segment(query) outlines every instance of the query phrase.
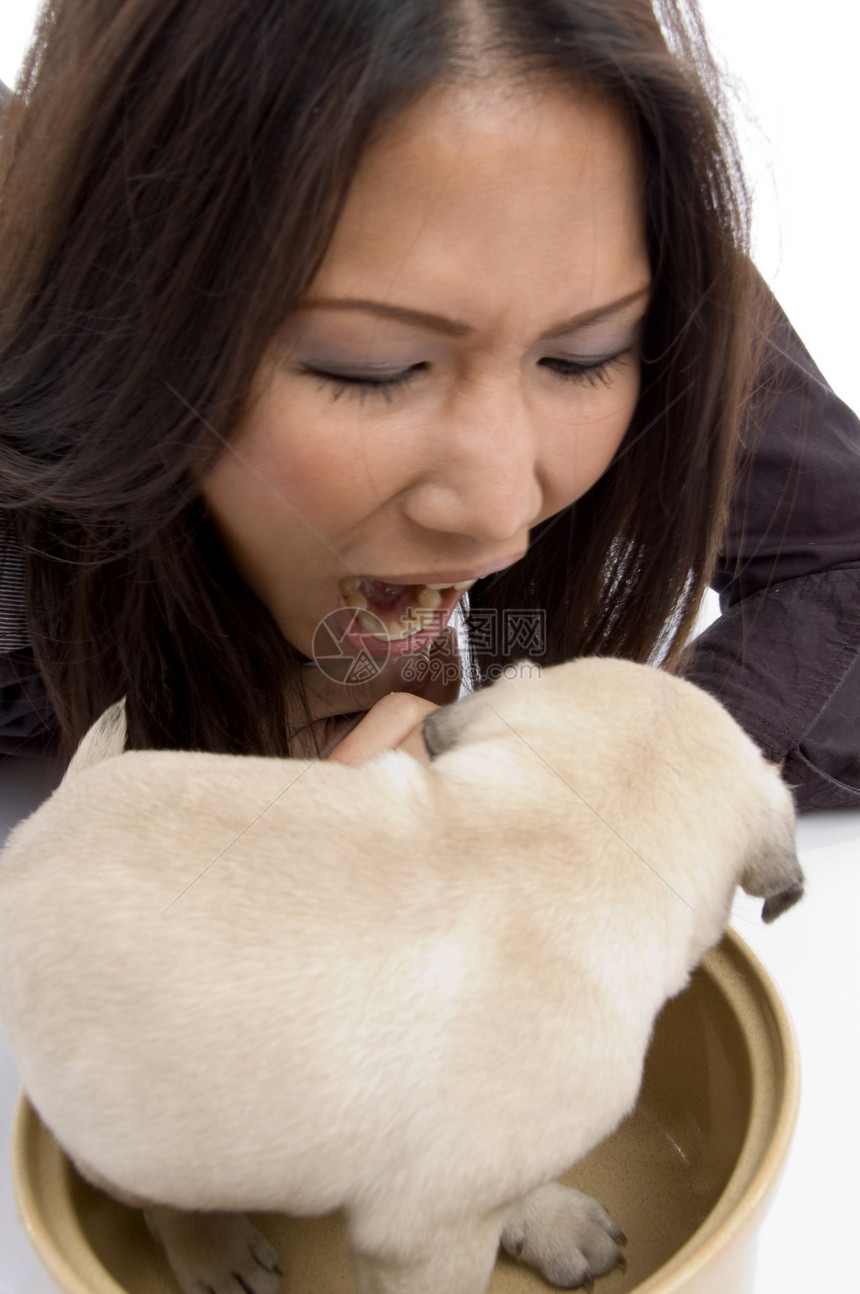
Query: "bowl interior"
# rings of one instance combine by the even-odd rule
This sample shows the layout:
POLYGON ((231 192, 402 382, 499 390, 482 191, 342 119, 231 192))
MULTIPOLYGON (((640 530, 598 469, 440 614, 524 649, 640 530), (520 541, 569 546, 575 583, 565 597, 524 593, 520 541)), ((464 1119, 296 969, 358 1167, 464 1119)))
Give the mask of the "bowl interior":
MULTIPOLYGON (((797 1102, 797 1067, 790 1028, 772 985, 743 942, 731 933, 705 960, 686 991, 665 1007, 656 1025, 637 1108, 618 1130, 562 1179, 599 1199, 627 1234, 627 1270, 614 1272, 598 1283, 602 1294, 621 1294, 644 1285, 655 1294, 689 1288, 683 1282, 713 1255, 774 1185, 792 1132, 797 1102)), ((176 1294, 177 1288, 139 1213, 116 1203, 82 1181, 24 1099, 16 1115, 12 1165, 18 1202, 36 1249, 56 1281, 71 1294, 176 1294)), ((295 1220, 266 1214, 254 1220, 282 1255, 284 1294, 345 1294, 353 1284, 341 1219, 337 1218, 295 1220)), ((542 1278, 501 1256, 490 1286, 490 1294, 516 1294, 549 1290, 542 1278)))

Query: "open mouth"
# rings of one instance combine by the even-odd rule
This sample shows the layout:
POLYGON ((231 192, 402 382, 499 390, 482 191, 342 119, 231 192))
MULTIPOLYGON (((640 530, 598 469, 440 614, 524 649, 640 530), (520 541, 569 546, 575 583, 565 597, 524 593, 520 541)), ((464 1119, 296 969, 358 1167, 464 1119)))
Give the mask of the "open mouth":
POLYGON ((337 582, 345 605, 355 611, 357 620, 363 631, 378 641, 397 642, 432 628, 441 633, 463 592, 472 587, 476 580, 469 580, 450 585, 432 584, 410 585, 389 584, 369 577, 347 576, 337 582), (380 623, 385 632, 380 634, 380 623))

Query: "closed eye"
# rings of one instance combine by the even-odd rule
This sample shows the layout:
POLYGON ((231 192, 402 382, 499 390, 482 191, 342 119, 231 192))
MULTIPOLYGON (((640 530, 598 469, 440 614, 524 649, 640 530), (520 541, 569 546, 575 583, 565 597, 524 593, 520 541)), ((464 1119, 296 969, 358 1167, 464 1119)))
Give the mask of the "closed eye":
MULTIPOLYGON (((331 372, 306 366, 299 370, 305 375, 315 377, 322 387, 330 390, 335 401, 345 394, 363 400, 367 395, 380 396, 389 404, 396 393, 403 390, 421 373, 427 370, 429 364, 422 362, 393 374, 331 372)), ((611 385, 613 369, 623 367, 628 361, 623 352, 617 355, 594 361, 580 361, 554 357, 546 357, 538 362, 539 367, 545 368, 562 381, 573 382, 594 387, 601 384, 611 385)))
POLYGON ((617 355, 594 361, 577 361, 553 357, 547 357, 539 361, 539 366, 547 369, 563 381, 572 381, 591 386, 611 385, 613 369, 623 367, 628 361, 624 352, 617 355))
POLYGON ((357 396, 362 399, 369 394, 380 396, 390 403, 395 392, 405 387, 427 368, 427 363, 420 363, 393 374, 360 374, 334 373, 307 367, 303 368, 301 372, 318 379, 322 387, 330 389, 335 400, 344 394, 357 396))

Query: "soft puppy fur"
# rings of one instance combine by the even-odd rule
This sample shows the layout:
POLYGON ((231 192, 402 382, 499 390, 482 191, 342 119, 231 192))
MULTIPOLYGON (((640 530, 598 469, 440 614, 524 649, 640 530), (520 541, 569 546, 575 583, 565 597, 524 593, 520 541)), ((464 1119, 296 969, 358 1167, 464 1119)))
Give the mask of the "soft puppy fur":
MULTIPOLYGON (((481 1294, 500 1243, 560 1282, 577 1283, 617 1262, 620 1233, 592 1201, 547 1185, 611 1132, 635 1104, 654 1018, 724 931, 736 885, 764 898, 769 920, 802 894, 791 797, 778 774, 715 699, 663 671, 616 660, 588 658, 536 672, 526 661, 490 687, 429 717, 423 728, 430 764, 391 751, 358 768, 335 763, 151 751, 125 753, 123 704, 109 710, 87 735, 59 789, 13 832, 0 861, 0 1011, 26 1090, 43 1119, 86 1174, 121 1195, 182 1210, 277 1211, 301 1215, 346 1210, 359 1290, 381 1294, 481 1294)), ((197 1279, 175 1216, 152 1214, 186 1289, 197 1279)), ((274 1255, 257 1247, 262 1283, 277 1281, 274 1255)))

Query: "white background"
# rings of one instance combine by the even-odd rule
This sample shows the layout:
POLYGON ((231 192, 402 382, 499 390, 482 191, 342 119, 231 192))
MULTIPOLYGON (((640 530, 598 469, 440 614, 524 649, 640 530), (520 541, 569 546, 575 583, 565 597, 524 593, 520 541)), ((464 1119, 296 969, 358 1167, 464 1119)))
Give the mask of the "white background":
MULTIPOLYGON (((858 224, 858 78, 856 65, 860 19, 853 0, 701 0, 715 51, 731 71, 737 86, 738 124, 755 199, 754 257, 827 378, 848 403, 860 409, 858 224)), ((860 1141, 856 1075, 860 1052, 860 966, 856 933, 860 903, 860 811, 810 815, 801 822, 801 854, 810 885, 803 904, 774 928, 762 928, 753 905, 740 901, 732 921, 776 976, 796 1022, 802 1052, 804 1085, 799 1126, 782 1186, 762 1235, 755 1294, 791 1294, 812 1287, 833 1291, 858 1288, 853 1240, 860 1197, 857 1182, 860 1141)), ((54 1288, 33 1257, 12 1205, 0 1146, 0 1294, 46 1294, 54 1288)), ((37 7, 33 0, 0 0, 0 80, 13 84, 37 7)), ((0 1041, 0 1141, 6 1136, 17 1082, 11 1062, 0 1041)), ((17 815, 32 806, 24 787, 13 788, 8 782, 2 789, 17 815)), ((28 782, 39 782, 34 767, 28 782)))

